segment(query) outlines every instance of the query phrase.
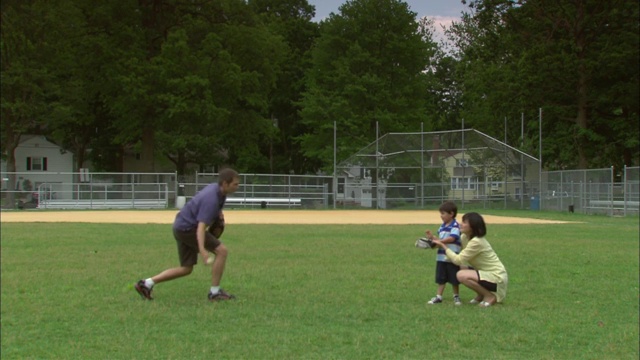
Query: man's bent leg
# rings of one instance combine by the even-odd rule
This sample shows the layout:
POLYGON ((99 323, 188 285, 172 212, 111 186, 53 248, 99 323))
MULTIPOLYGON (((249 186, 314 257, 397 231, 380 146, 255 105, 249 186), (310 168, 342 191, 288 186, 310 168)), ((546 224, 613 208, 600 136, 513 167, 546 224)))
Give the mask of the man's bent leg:
POLYGON ((227 248, 222 243, 214 249, 215 258, 212 266, 212 286, 220 287, 221 279, 223 275, 226 263, 226 259, 228 254, 227 248))
POLYGON ((171 280, 191 274, 192 270, 193 270, 193 266, 182 266, 180 267, 168 269, 151 278, 155 284, 162 282, 171 280))

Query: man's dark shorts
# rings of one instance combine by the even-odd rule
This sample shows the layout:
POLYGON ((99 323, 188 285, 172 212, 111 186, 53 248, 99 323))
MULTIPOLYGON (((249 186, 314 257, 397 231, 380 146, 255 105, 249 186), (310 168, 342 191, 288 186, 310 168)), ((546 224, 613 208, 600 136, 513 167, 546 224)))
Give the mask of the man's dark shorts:
POLYGON ((459 285, 459 282, 457 278, 457 273, 460 269, 460 267, 450 262, 437 261, 436 270, 435 282, 440 285, 444 284, 449 283, 453 285, 459 285))
MULTIPOLYGON (((181 266, 193 266, 197 263, 199 252, 197 240, 197 230, 180 231, 180 230, 173 229, 174 238, 176 239, 178 249, 178 253, 181 266)), ((212 253, 221 244, 220 240, 207 231, 205 231, 205 248, 212 253)))

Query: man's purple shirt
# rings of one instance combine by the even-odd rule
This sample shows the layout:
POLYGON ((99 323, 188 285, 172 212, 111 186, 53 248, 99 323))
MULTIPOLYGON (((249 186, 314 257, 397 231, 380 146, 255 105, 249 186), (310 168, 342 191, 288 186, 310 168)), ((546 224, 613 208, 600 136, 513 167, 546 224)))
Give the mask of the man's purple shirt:
POLYGON ((199 222, 205 223, 209 225, 218 218, 226 200, 226 196, 222 194, 219 184, 214 183, 208 185, 197 193, 191 200, 189 200, 176 216, 173 227, 175 230, 186 231, 196 229, 199 222))

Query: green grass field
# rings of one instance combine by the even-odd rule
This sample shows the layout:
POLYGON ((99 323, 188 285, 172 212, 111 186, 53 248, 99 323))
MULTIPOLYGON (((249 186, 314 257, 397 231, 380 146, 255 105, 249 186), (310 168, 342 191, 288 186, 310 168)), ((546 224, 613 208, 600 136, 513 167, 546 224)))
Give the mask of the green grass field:
MULTIPOLYGON (((560 216, 580 223, 549 225, 488 225, 488 238, 509 271, 509 292, 505 303, 484 310, 468 304, 456 308, 451 300, 451 287, 446 287, 444 304, 431 306, 425 304, 435 293, 434 275, 435 252, 415 249, 413 243, 427 227, 434 229, 440 224, 394 226, 380 225, 315 226, 293 225, 229 225, 223 238, 230 251, 223 287, 238 297, 237 302, 209 303, 206 298, 210 279, 209 268, 199 264, 191 276, 155 286, 153 302, 142 301, 132 287, 135 281, 177 264, 177 256, 169 225, 146 225, 3 223, 1 230, 1 299, 2 359, 488 359, 639 359, 639 218, 613 218, 572 214, 560 216)), ((461 285, 461 295, 465 304, 473 294, 461 285)))

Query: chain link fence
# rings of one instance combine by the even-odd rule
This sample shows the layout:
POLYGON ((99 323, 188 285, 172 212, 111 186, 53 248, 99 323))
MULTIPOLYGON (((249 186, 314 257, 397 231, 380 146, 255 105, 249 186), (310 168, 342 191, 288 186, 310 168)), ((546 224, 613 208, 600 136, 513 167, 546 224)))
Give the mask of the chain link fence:
MULTIPOLYGON (((267 207, 269 203, 279 206, 311 208, 319 209, 332 208, 334 200, 332 189, 333 177, 329 176, 297 175, 265 174, 240 174, 240 185, 237 191, 228 197, 238 201, 228 201, 226 207, 267 207)), ((217 173, 196 173, 191 181, 186 181, 180 185, 185 190, 184 194, 187 200, 203 187, 209 183, 217 181, 217 173)), ((186 176, 183 180, 189 180, 186 176)))
POLYGON ((540 209, 536 200, 539 196, 540 166, 538 159, 474 129, 438 132, 388 133, 342 162, 337 166, 338 182, 337 200, 363 207, 384 209, 436 207, 447 199, 457 202, 461 208, 470 207, 521 209, 530 208, 540 209))
MULTIPOLYGON (((432 166, 431 157, 420 158, 429 152, 419 152, 417 158, 423 166, 399 166, 388 161, 391 157, 378 159, 377 167, 368 167, 361 163, 338 167, 336 176, 265 174, 241 174, 241 184, 237 192, 230 196, 228 207, 260 208, 278 206, 291 208, 324 209, 338 208, 421 209, 436 209, 444 200, 453 200, 463 209, 522 209, 573 212, 618 216, 637 215, 640 201, 640 167, 626 167, 618 178, 613 168, 585 170, 554 171, 538 173, 536 162, 499 165, 478 162, 470 155, 465 167, 455 160, 450 160, 451 166, 432 166), (504 176, 500 178, 496 175, 503 172, 504 176)), ((207 184, 217 181, 217 173, 198 173, 182 176, 172 173, 68 173, 22 172, 18 173, 2 173, 2 208, 177 208, 181 196, 186 201, 207 184), (8 176, 15 176, 15 188, 9 188, 8 176)), ((463 158, 461 153, 452 159, 463 158)))
POLYGON ((541 208, 547 210, 578 212, 593 214, 606 214, 612 216, 617 215, 638 214, 640 184, 639 179, 640 167, 625 167, 620 179, 616 182, 616 176, 613 168, 582 170, 571 170, 543 172, 543 196, 541 202, 541 208))

